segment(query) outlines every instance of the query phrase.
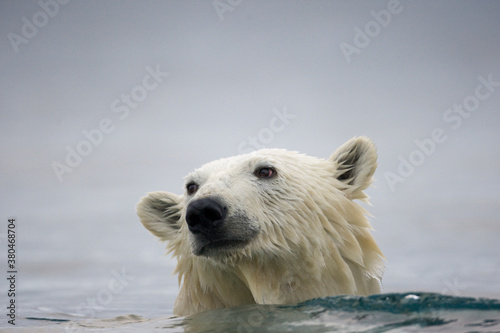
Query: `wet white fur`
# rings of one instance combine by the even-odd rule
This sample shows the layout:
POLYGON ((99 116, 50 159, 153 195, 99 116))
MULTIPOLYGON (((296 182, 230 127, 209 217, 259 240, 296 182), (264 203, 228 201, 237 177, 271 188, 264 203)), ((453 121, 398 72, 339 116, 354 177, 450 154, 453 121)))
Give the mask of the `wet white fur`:
POLYGON ((358 136, 345 143, 327 159, 320 159, 289 151, 276 149, 266 149, 243 155, 217 160, 204 165, 186 177, 186 182, 197 182, 200 186, 198 192, 192 197, 186 194, 180 195, 164 192, 151 192, 138 203, 138 214, 145 227, 167 244, 167 250, 177 258, 176 271, 181 287, 174 309, 174 314, 187 315, 207 310, 252 303, 267 304, 295 303, 317 297, 343 294, 366 295, 380 292, 380 283, 384 267, 384 257, 373 238, 366 211, 353 200, 369 201, 363 190, 372 183, 372 176, 376 168, 377 152, 371 140, 358 136), (215 258, 195 256, 190 249, 191 235, 184 217, 189 201, 213 195, 223 198, 229 208, 228 218, 232 212, 244 213, 248 219, 248 226, 258 228, 260 234, 246 246, 215 258), (278 175, 273 179, 258 179, 254 174, 255 168, 269 165, 275 167, 278 175), (347 170, 349 178, 339 176, 347 170))

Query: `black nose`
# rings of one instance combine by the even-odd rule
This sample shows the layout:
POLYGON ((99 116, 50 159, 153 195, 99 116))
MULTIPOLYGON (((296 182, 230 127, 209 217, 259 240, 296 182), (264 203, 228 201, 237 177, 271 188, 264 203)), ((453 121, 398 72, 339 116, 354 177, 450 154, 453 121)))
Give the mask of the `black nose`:
POLYGON ((201 232, 206 233, 223 222, 227 211, 226 207, 217 200, 210 198, 202 198, 204 199, 199 199, 190 203, 187 209, 186 215, 186 219, 190 231, 194 233, 199 233, 201 232))

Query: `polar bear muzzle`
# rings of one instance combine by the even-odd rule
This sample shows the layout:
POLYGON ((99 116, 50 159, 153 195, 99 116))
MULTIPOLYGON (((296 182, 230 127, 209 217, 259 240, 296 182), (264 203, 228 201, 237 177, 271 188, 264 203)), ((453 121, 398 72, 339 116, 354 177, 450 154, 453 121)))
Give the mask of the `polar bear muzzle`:
POLYGON ((186 212, 186 221, 190 232, 192 252, 196 255, 201 256, 211 257, 229 253, 233 250, 244 247, 258 234, 257 229, 250 227, 247 216, 240 214, 228 214, 227 206, 221 198, 217 197, 206 197, 192 201, 188 206, 186 212))

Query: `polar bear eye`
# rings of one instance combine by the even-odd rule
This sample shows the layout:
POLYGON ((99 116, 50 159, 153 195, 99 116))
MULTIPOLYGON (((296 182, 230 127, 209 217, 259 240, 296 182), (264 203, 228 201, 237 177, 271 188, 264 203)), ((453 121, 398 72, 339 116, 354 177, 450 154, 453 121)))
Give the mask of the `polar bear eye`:
POLYGON ((186 189, 188 194, 191 195, 193 195, 198 189, 198 185, 194 183, 190 183, 186 185, 186 189))
POLYGON ((264 168, 259 168, 255 171, 255 175, 259 178, 272 178, 276 175, 276 171, 274 169, 267 167, 262 167, 264 168))

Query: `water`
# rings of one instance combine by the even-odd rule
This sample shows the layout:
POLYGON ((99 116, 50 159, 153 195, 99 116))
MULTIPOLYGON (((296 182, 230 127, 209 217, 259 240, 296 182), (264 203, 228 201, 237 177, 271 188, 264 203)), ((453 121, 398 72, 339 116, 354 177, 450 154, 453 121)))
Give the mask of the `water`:
MULTIPOLYGON (((388 266, 383 279, 383 295, 368 297, 333 297, 314 300, 299 305, 281 306, 264 306, 254 305, 208 312, 185 318, 173 317, 173 305, 178 292, 177 277, 171 275, 175 265, 175 260, 160 256, 165 246, 157 241, 135 219, 118 216, 117 220, 129 221, 118 228, 116 223, 106 224, 103 218, 95 219, 84 217, 67 227, 59 222, 32 224, 29 228, 22 223, 34 218, 19 219, 18 229, 19 269, 16 300, 17 307, 16 332, 148 332, 152 331, 173 332, 424 332, 500 332, 500 265, 495 235, 499 235, 497 224, 488 229, 491 237, 454 238, 450 234, 444 251, 442 242, 433 233, 413 232, 427 237, 418 237, 419 243, 412 247, 409 236, 390 218, 391 234, 401 236, 392 243, 379 235, 380 244, 388 258, 388 266), (412 289, 426 292, 408 294, 412 289), (401 238, 405 240, 405 248, 400 247, 401 238), (81 230, 74 230, 76 226, 81 226, 81 230)), ((5 303, 6 279, 0 279, 0 302, 5 303)), ((12 328, 3 314, 0 318, 0 332, 12 328)))
POLYGON ((500 332, 500 300, 451 296, 434 293, 392 293, 366 297, 350 296, 339 296, 314 299, 297 305, 251 305, 205 312, 189 317, 166 316, 154 318, 146 318, 139 315, 130 314, 107 319, 76 319, 63 314, 41 317, 29 317, 22 319, 23 332, 69 332, 92 331, 106 332, 110 331, 143 332, 155 331, 170 332, 444 332, 500 332))

